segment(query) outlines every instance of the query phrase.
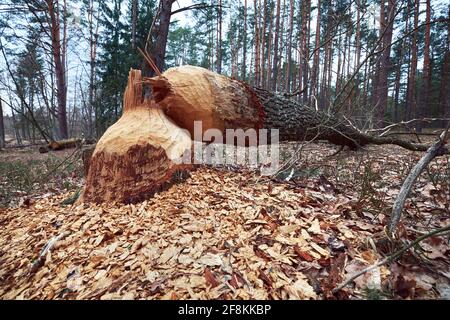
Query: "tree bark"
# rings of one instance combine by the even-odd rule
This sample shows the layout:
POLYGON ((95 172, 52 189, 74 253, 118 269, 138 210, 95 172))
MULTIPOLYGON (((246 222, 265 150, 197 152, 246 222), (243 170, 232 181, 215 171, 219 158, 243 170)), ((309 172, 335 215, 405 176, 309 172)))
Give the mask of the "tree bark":
MULTIPOLYGON (((442 65, 441 78, 439 98, 440 108, 440 112, 443 117, 450 117, 450 86, 449 88, 450 80, 450 9, 449 7, 447 26, 447 38, 446 49, 443 66, 442 65)), ((446 125, 443 121, 442 126, 446 125)))
POLYGON ((260 26, 259 21, 260 21, 258 4, 257 0, 254 0, 254 23, 255 27, 254 32, 254 84, 255 86, 259 86, 260 82, 260 26))
POLYGON ((63 139, 67 139, 68 135, 67 112, 66 108, 67 90, 66 80, 65 51, 64 45, 65 38, 61 42, 60 27, 58 1, 51 0, 47 0, 48 12, 50 16, 50 21, 51 37, 53 57, 55 68, 57 91, 58 111, 59 136, 63 139))
POLYGON ((271 89, 271 80, 272 82, 271 72, 273 68, 272 65, 272 55, 271 57, 272 52, 273 24, 274 16, 273 18, 274 9, 275 8, 271 7, 269 19, 269 30, 268 39, 267 52, 267 56, 266 61, 267 59, 267 64, 266 77, 265 88, 270 89, 271 89))
POLYGON ((136 49, 136 31, 137 17, 137 13, 138 7, 137 9, 138 4, 138 0, 132 0, 132 26, 131 37, 132 49, 136 49))
POLYGON ((299 66, 302 70, 302 77, 299 71, 299 88, 303 93, 302 102, 306 103, 308 95, 308 90, 309 68, 309 60, 310 26, 310 18, 311 4, 311 0, 305 0, 304 3, 305 4, 304 11, 304 21, 302 21, 302 34, 303 34, 301 50, 301 59, 299 62, 299 66), (302 83, 303 81, 303 85, 300 85, 302 83))
POLYGON ((279 64, 278 58, 279 60, 278 53, 279 43, 280 21, 280 0, 277 0, 276 9, 276 20, 275 33, 274 44, 273 67, 273 75, 271 85, 270 87, 272 91, 277 91, 278 75, 278 62, 279 64))
POLYGON ((218 74, 222 73, 222 0, 219 0, 218 14, 217 31, 217 55, 216 68, 218 74))
POLYGON ((291 77, 292 71, 291 73, 292 53, 292 36, 293 32, 294 12, 294 0, 290 0, 290 7, 289 24, 288 37, 287 41, 288 41, 286 56, 287 56, 287 64, 286 73, 285 90, 288 92, 292 91, 291 90, 291 77))
POLYGON ((267 6, 267 0, 263 0, 263 13, 262 24, 263 24, 261 32, 260 50, 261 54, 260 65, 261 74, 260 79, 260 86, 264 88, 265 88, 265 77, 266 71, 265 73, 266 61, 265 53, 266 47, 266 34, 268 13, 267 6))
POLYGON ((311 87, 310 96, 312 96, 316 98, 318 85, 319 64, 319 60, 320 38, 320 32, 321 10, 321 4, 320 0, 318 0, 317 7, 316 31, 315 38, 315 45, 313 61, 313 65, 311 79, 311 87))
MULTIPOLYGON (((418 109, 418 118, 422 118, 426 116, 427 112, 431 85, 431 72, 430 53, 431 31, 430 21, 431 19, 431 11, 430 0, 426 0, 426 17, 425 24, 426 22, 425 31, 424 56, 423 68, 422 85, 422 89, 420 95, 421 99, 419 108, 418 109)), ((423 124, 422 122, 418 122, 416 130, 421 133, 423 124)))
POLYGON ((377 96, 378 100, 377 113, 377 118, 379 126, 384 126, 384 117, 387 110, 388 90, 388 73, 390 69, 390 55, 392 38, 393 30, 393 24, 394 14, 396 9, 395 0, 388 0, 387 11, 384 15, 384 19, 381 30, 384 34, 383 36, 382 47, 384 51, 382 53, 379 74, 377 96))
MULTIPOLYGON (((98 40, 99 17, 100 11, 97 7, 96 25, 94 31, 94 0, 90 0, 88 13, 89 35, 90 56, 89 67, 90 65, 89 75, 89 101, 87 110, 88 116, 87 120, 88 122, 88 131, 87 138, 92 139, 95 133, 94 126, 93 115, 96 114, 94 103, 95 88, 97 48, 98 40)), ((95 116, 95 122, 97 121, 96 116, 95 116)))
POLYGON ((243 53, 242 64, 241 79, 246 82, 246 70, 247 66, 246 64, 247 60, 246 56, 247 52, 247 0, 244 0, 244 14, 243 41, 243 53))
POLYGON ((408 77, 407 94, 407 121, 415 117, 417 111, 416 100, 415 84, 416 80, 417 62, 417 33, 419 9, 419 0, 415 0, 414 5, 414 15, 413 36, 411 46, 411 57, 410 68, 408 77))
MULTIPOLYGON (((160 0, 160 7, 159 16, 154 18, 159 20, 159 23, 150 36, 155 38, 150 50, 150 55, 153 59, 156 66, 161 72, 164 70, 164 63, 169 30, 171 16, 172 14, 172 6, 175 0, 160 0)), ((152 76, 156 74, 146 63, 143 72, 144 76, 152 76)))
POLYGON ((5 133, 4 120, 3 111, 2 100, 0 97, 0 149, 3 149, 5 146, 5 133))

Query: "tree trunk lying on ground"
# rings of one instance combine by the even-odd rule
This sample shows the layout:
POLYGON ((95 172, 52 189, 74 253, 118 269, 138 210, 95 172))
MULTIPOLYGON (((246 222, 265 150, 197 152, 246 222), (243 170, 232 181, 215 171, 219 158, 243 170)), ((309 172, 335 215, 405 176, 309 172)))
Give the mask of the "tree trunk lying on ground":
POLYGON ((141 201, 173 182, 179 173, 192 167, 178 162, 183 155, 192 150, 192 139, 204 139, 195 136, 194 121, 202 121, 202 133, 209 129, 217 129, 223 132, 227 129, 279 129, 279 141, 301 141, 313 139, 322 139, 341 146, 348 146, 353 149, 369 144, 394 144, 416 151, 426 151, 427 147, 388 137, 373 137, 359 131, 346 121, 300 104, 294 101, 260 88, 254 88, 243 82, 226 77, 198 67, 184 66, 169 69, 160 77, 142 79, 140 70, 131 70, 124 96, 124 107, 123 114, 119 121, 109 128, 98 142, 92 156, 84 190, 80 200, 96 202, 116 201, 127 203, 141 201), (143 84, 148 84, 152 87, 153 101, 143 100, 143 84))
POLYGON ((49 150, 53 150, 53 151, 66 149, 80 147, 82 142, 81 139, 79 139, 73 138, 75 139, 70 139, 55 141, 51 141, 47 146, 43 146, 39 148, 39 152, 41 153, 45 153, 51 151, 49 150))

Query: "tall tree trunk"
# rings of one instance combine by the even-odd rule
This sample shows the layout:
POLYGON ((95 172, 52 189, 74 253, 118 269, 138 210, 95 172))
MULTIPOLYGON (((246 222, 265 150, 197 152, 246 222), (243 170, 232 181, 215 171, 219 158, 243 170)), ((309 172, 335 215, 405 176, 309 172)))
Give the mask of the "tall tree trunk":
POLYGON ((291 90, 291 71, 292 49, 292 36, 293 32, 294 12, 294 0, 290 0, 290 11, 289 22, 288 41, 287 39, 288 43, 286 54, 287 64, 286 73, 285 90, 288 92, 292 91, 291 90))
POLYGON ((266 84, 265 88, 270 89, 271 87, 271 79, 272 81, 271 74, 273 68, 272 65, 272 52, 273 32, 273 19, 274 9, 271 5, 271 9, 269 19, 269 26, 268 39, 267 52, 267 56, 266 60, 267 60, 266 80, 266 84))
POLYGON ((235 32, 230 32, 230 42, 231 62, 231 76, 234 78, 238 78, 238 63, 237 59, 238 53, 237 43, 239 38, 239 33, 236 37, 235 32))
MULTIPOLYGON (((154 42, 152 46, 150 54, 153 59, 156 66, 161 72, 164 70, 164 65, 167 42, 172 11, 172 6, 175 0, 160 0, 159 23, 157 27, 153 30, 154 42)), ((144 76, 150 76, 155 75, 154 70, 149 69, 149 65, 144 68, 144 76)))
POLYGON ((17 143, 17 145, 22 145, 22 138, 20 134, 20 130, 19 130, 17 121, 16 116, 14 110, 15 109, 11 109, 12 117, 12 124, 14 135, 16 139, 17 143))
POLYGON ((315 97, 317 100, 318 98, 317 96, 316 98, 318 85, 319 65, 320 42, 320 30, 321 24, 320 26, 321 16, 321 2, 322 1, 318 0, 317 7, 316 31, 315 38, 315 46, 313 59, 313 63, 311 79, 311 84, 310 95, 315 97))
POLYGON ((340 90, 341 83, 340 78, 341 80, 342 64, 342 55, 340 51, 342 42, 342 32, 341 34, 340 29, 338 26, 337 31, 338 32, 339 32, 337 48, 338 56, 337 64, 336 79, 336 92, 339 92, 340 90))
POLYGON ((136 48, 136 32, 137 18, 138 4, 138 0, 132 0, 132 32, 131 36, 132 48, 134 51, 136 48))
MULTIPOLYGON (((430 52, 430 42, 431 28, 430 24, 431 18, 431 9, 430 0, 426 0, 426 17, 425 24, 426 22, 425 31, 424 56, 423 68, 422 87, 423 88, 420 93, 421 100, 418 109, 418 118, 424 118, 428 113, 427 111, 428 107, 431 85, 431 75, 430 52)), ((422 123, 418 122, 416 126, 416 131, 421 132, 422 130, 422 123)))
MULTIPOLYGON (((322 78, 320 87, 319 108, 321 110, 326 110, 326 95, 328 79, 328 72, 329 58, 330 60, 329 53, 329 49, 331 44, 330 41, 324 45, 324 56, 323 65, 322 78)), ((325 32, 324 37, 325 41, 330 37, 331 31, 330 20, 328 17, 325 21, 325 32)), ((327 8, 326 16, 329 17, 331 10, 331 0, 326 0, 325 4, 325 8, 327 8)))
POLYGON ((279 44, 280 22, 280 0, 277 0, 276 7, 276 19, 274 45, 273 66, 273 76, 271 86, 272 91, 276 91, 278 86, 278 73, 279 71, 278 66, 279 60, 278 62, 279 57, 278 52, 279 44))
POLYGON ((265 78, 266 58, 265 54, 266 48, 266 34, 268 14, 267 5, 267 0, 263 0, 263 18, 261 19, 263 26, 262 25, 261 35, 260 40, 261 38, 260 45, 261 49, 260 50, 261 54, 260 65, 261 74, 260 83, 261 87, 265 88, 265 78))
POLYGON ((278 74, 277 83, 278 91, 287 91, 287 90, 284 85, 286 61, 286 57, 285 56, 283 60, 283 53, 285 49, 286 42, 285 33, 285 19, 287 7, 286 4, 286 0, 283 0, 283 4, 282 8, 283 8, 281 17, 280 32, 279 50, 278 57, 279 55, 278 64, 278 74))
MULTIPOLYGON (((360 24, 361 17, 360 13, 361 11, 360 4, 361 6, 360 0, 356 0, 356 6, 357 14, 356 19, 357 19, 356 23, 355 48, 355 61, 354 70, 358 70, 359 69, 361 53, 361 22, 360 24)), ((356 97, 359 98, 360 86, 360 78, 359 71, 355 78, 356 97)))
MULTIPOLYGON (((383 53, 380 54, 382 55, 374 57, 375 61, 375 73, 373 74, 372 87, 372 101, 373 115, 372 115, 375 120, 375 124, 377 125, 380 118, 380 111, 381 107, 380 102, 380 76, 382 72, 382 65, 383 53)), ((380 0, 380 9, 378 34, 378 46, 377 50, 380 51, 383 49, 384 43, 384 33, 386 16, 385 3, 386 0, 380 0)))
POLYGON ((243 81, 246 81, 246 76, 247 60, 246 56, 247 50, 247 0, 244 0, 244 17, 243 40, 243 52, 242 65, 242 69, 241 73, 242 73, 241 77, 243 81))
POLYGON ((217 52, 216 69, 219 74, 222 72, 222 0, 219 0, 218 14, 217 31, 217 52))
MULTIPOLYGON (((439 99, 440 109, 440 115, 443 117, 450 117, 450 4, 449 7, 447 25, 448 26, 447 31, 447 37, 446 50, 443 64, 441 74, 441 78, 439 99)), ((445 127, 447 121, 443 121, 442 126, 445 127)))
MULTIPOLYGON (((401 85, 402 67, 405 60, 404 56, 406 52, 410 53, 409 52, 406 47, 406 43, 407 43, 406 39, 403 39, 396 54, 398 58, 398 63, 396 68, 396 72, 394 92, 394 122, 399 122, 400 120, 405 118, 406 110, 403 110, 403 115, 404 116, 400 117, 399 107, 400 109, 400 93, 401 85)), ((406 19, 405 23, 405 27, 404 34, 408 34, 409 30, 409 19, 406 19)), ((407 8, 409 11, 409 4, 407 8)), ((409 68, 408 71, 409 74, 409 68)))
POLYGON ((329 56, 328 63, 328 67, 327 81, 325 93, 325 100, 324 98, 327 108, 325 109, 330 110, 331 106, 331 93, 332 73, 332 68, 334 60, 334 50, 333 43, 334 42, 330 41, 328 47, 329 53, 328 58, 329 56))
POLYGON ((407 120, 411 119, 416 116, 417 109, 416 102, 416 92, 415 88, 417 65, 417 43, 418 33, 417 26, 418 28, 419 5, 419 0, 414 0, 414 15, 413 36, 411 46, 411 63, 408 77, 407 104, 407 120))
MULTIPOLYGON (((51 39, 52 45, 52 51, 55 68, 57 90, 58 112, 58 121, 60 138, 64 139, 68 138, 67 112, 66 107, 67 94, 66 75, 65 54, 64 43, 65 39, 61 40, 60 29, 59 6, 58 1, 51 0, 47 0, 48 12, 50 16, 51 39)), ((62 13, 66 16, 66 11, 62 13)))
POLYGON ((300 63, 301 67, 303 70, 303 76, 302 80, 299 73, 299 83, 303 81, 303 86, 298 86, 302 88, 303 94, 303 100, 302 98, 303 103, 306 103, 308 95, 308 90, 309 68, 309 55, 310 33, 310 20, 311 4, 311 0, 305 0, 305 9, 304 7, 305 15, 305 21, 302 21, 303 25, 303 29, 302 52, 302 63, 300 63))
POLYGON ((0 99, 0 150, 4 148, 5 146, 5 134, 4 119, 2 101, 1 97, 0 99))
POLYGON ((399 114, 399 101, 401 84, 402 66, 403 59, 402 57, 403 51, 403 47, 404 43, 402 42, 399 47, 398 51, 396 52, 396 56, 399 57, 398 60, 396 68, 396 73, 394 87, 394 101, 393 110, 394 108, 393 121, 398 123, 400 119, 399 114))
MULTIPOLYGON (((393 24, 394 14, 396 9, 396 5, 395 0, 388 0, 387 10, 387 14, 388 15, 384 14, 384 20, 382 24, 380 30, 384 33, 382 43, 381 41, 384 50, 381 55, 380 67, 379 74, 377 94, 378 101, 377 106, 377 119, 380 126, 384 126, 384 116, 387 110, 388 86, 388 72, 390 68, 390 55, 392 38, 393 30, 393 24)), ((386 0, 382 0, 382 4, 383 2, 386 0)))
POLYGON ((255 24, 254 35, 254 85, 259 87, 260 81, 260 33, 259 16, 260 14, 258 6, 258 1, 254 0, 254 26, 255 24))
POLYGON ((90 59, 89 64, 90 68, 89 77, 89 101, 87 110, 88 116, 88 132, 87 137, 91 140, 94 136, 94 127, 93 114, 95 114, 95 119, 97 122, 97 114, 96 109, 94 106, 95 86, 96 64, 98 38, 99 18, 100 11, 97 7, 97 13, 95 31, 94 28, 94 0, 90 0, 88 16, 89 30, 90 59))

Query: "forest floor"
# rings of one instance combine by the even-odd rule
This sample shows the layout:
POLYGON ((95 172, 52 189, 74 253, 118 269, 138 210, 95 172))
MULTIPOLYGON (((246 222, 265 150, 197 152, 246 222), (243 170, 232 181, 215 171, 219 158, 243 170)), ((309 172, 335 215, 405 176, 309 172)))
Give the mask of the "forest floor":
MULTIPOLYGON (((450 299, 450 251, 448 236, 428 238, 395 262, 377 268, 358 278, 336 294, 332 294, 331 290, 354 273, 376 262, 401 247, 404 243, 450 223, 450 160, 449 156, 436 158, 417 181, 407 202, 399 229, 399 243, 386 242, 384 230, 393 203, 406 174, 422 155, 393 146, 372 146, 360 151, 343 151, 334 156, 335 146, 320 142, 303 145, 294 167, 274 178, 265 177, 245 167, 223 168, 200 167, 183 183, 178 184, 148 200, 135 205, 106 204, 102 205, 71 205, 83 182, 82 164, 75 150, 39 154, 36 148, 17 149, 0 152, 0 299, 450 299), (49 240, 58 235, 65 235, 47 254, 43 263, 32 266, 49 240)), ((283 157, 288 159, 297 145, 283 147, 283 157)))

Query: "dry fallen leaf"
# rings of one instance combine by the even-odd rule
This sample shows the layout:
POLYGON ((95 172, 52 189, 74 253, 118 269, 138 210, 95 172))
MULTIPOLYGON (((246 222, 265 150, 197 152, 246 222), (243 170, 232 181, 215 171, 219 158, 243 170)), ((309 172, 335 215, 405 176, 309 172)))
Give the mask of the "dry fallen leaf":
POLYGON ((308 230, 310 233, 317 234, 321 234, 320 223, 319 225, 319 221, 317 218, 312 221, 310 228, 308 228, 308 230))
POLYGON ((317 294, 315 292, 313 287, 304 279, 297 279, 293 284, 289 285, 286 286, 285 290, 287 291, 288 295, 288 299, 293 300, 313 299, 317 299, 317 294))
POLYGON ((216 254, 208 253, 207 253, 195 262, 208 266, 218 266, 222 265, 222 260, 220 256, 216 254))

